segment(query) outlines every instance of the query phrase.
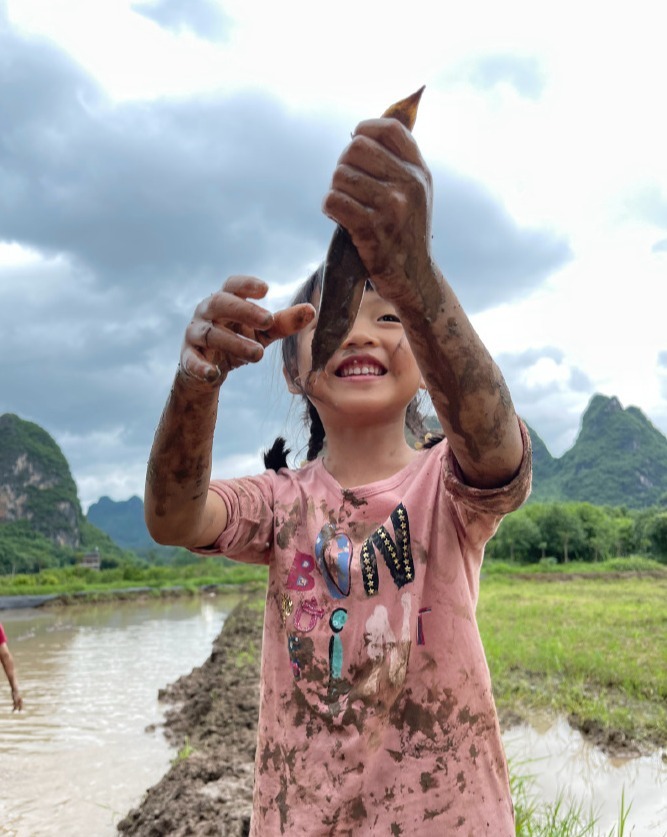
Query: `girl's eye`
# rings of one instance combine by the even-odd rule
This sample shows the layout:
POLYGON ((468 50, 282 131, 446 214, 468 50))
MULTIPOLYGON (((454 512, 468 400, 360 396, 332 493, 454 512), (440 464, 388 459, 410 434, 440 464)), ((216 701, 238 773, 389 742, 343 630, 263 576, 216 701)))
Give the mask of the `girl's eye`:
POLYGON ((397 315, 393 314, 384 314, 378 319, 382 322, 393 322, 400 323, 400 319, 397 315))

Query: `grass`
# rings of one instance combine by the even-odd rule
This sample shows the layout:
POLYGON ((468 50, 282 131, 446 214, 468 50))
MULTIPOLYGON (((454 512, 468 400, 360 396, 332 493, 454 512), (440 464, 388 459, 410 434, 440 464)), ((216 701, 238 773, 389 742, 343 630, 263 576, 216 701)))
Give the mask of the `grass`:
POLYGON ((245 649, 237 653, 234 660, 236 668, 245 668, 250 665, 257 663, 259 659, 260 653, 258 648, 256 648, 255 643, 251 641, 245 649))
POLYGON ((228 564, 209 560, 181 567, 145 566, 130 566, 98 571, 87 568, 73 567, 44 570, 37 574, 21 574, 0 576, 0 596, 23 595, 58 595, 67 597, 85 594, 94 598, 111 597, 114 592, 139 587, 147 587, 157 592, 177 588, 194 594, 205 586, 228 585, 265 584, 268 576, 266 566, 242 564, 228 564))
POLYGON ((195 752, 195 748, 191 744, 188 736, 186 736, 184 742, 183 746, 179 750, 176 756, 172 760, 172 765, 178 764, 180 762, 186 760, 195 752))
POLYGON ((541 575, 546 573, 557 576, 586 575, 584 576, 623 573, 649 574, 667 577, 667 566, 655 560, 641 556, 627 556, 625 557, 611 558, 604 561, 594 562, 578 562, 558 563, 554 559, 548 558, 533 564, 523 564, 500 561, 488 561, 484 566, 484 576, 508 575, 515 576, 522 576, 541 575))
POLYGON ((626 804, 623 794, 619 803, 619 812, 617 824, 604 834, 599 829, 595 815, 584 811, 583 806, 573 803, 567 804, 562 797, 551 803, 536 803, 530 793, 531 778, 514 772, 510 764, 511 790, 515 808, 515 837, 624 837, 631 806, 626 804))
POLYGON ((477 615, 493 680, 498 710, 526 712, 544 711, 576 717, 578 725, 591 724, 602 731, 656 747, 667 745, 667 668, 664 657, 667 646, 667 575, 655 577, 641 575, 601 576, 595 579, 572 577, 567 580, 519 579, 511 573, 488 574, 482 582, 477 615))

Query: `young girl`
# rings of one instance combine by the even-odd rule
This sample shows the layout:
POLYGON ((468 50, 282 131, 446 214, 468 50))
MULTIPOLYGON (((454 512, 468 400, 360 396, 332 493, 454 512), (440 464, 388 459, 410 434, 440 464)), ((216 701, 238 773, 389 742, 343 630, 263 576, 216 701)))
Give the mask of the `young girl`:
POLYGON ((506 763, 483 649, 475 619, 482 551, 504 515, 521 505, 530 491, 530 445, 501 375, 431 256, 431 177, 411 134, 393 119, 361 122, 337 165, 323 210, 350 233, 371 278, 351 331, 321 373, 311 372, 311 347, 321 287, 321 270, 311 276, 292 306, 273 315, 257 304, 268 288, 256 278, 237 276, 199 305, 185 335, 179 370, 157 432, 148 468, 145 506, 148 526, 155 540, 270 566, 264 630, 252 835, 357 835, 514 835, 514 826, 506 763), (307 464, 297 470, 284 468, 234 480, 210 480, 211 452, 220 384, 234 367, 261 359, 265 345, 281 337, 288 389, 306 398, 312 427, 307 464), (406 442, 405 424, 420 386, 427 388, 447 439, 417 451, 406 442))

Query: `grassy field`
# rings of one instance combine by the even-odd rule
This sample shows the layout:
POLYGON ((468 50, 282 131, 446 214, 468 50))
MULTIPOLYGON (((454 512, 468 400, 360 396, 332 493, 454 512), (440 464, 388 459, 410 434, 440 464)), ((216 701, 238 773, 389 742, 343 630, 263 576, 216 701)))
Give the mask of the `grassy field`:
POLYGON ((148 587, 157 595, 178 588, 194 594, 207 585, 240 585, 257 582, 264 583, 267 578, 267 567, 254 565, 225 563, 214 558, 178 567, 132 565, 98 571, 89 568, 73 567, 45 570, 37 574, 22 574, 0 576, 0 596, 27 595, 58 595, 66 599, 84 595, 92 600, 112 597, 125 590, 140 587, 148 587))
POLYGON ((596 578, 578 577, 578 572, 590 566, 569 565, 570 572, 530 576, 500 573, 487 574, 482 582, 477 615, 493 679, 496 700, 500 713, 511 712, 528 715, 544 711, 567 715, 574 725, 588 732, 598 743, 611 749, 633 742, 644 750, 667 746, 667 568, 654 564, 650 572, 602 572, 596 578))
MULTIPOLYGON (((585 731, 594 742, 612 751, 625 747, 648 751, 667 746, 667 567, 641 559, 626 559, 600 564, 577 564, 524 568, 488 565, 482 581, 477 615, 493 679, 495 697, 501 716, 526 717, 544 712, 567 716, 572 724, 585 731)), ((511 767, 517 837, 623 837, 631 804, 619 798, 617 825, 603 834, 589 815, 558 800, 553 805, 532 801, 529 782, 520 769, 511 767)))

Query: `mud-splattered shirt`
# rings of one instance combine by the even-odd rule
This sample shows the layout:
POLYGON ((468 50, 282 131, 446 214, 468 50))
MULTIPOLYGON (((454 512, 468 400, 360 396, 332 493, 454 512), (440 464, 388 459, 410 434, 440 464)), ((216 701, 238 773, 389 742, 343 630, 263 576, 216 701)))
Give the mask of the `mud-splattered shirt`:
POLYGON ((240 561, 268 563, 270 570, 263 640, 261 697, 251 835, 484 835, 514 835, 514 825, 506 762, 485 657, 475 618, 484 545, 495 531, 502 516, 520 506, 530 491, 531 459, 527 433, 523 427, 525 453, 520 472, 508 486, 491 490, 473 489, 462 482, 447 441, 420 453, 409 465, 388 479, 352 489, 342 489, 318 460, 298 470, 269 471, 259 476, 211 483, 226 504, 230 523, 215 545, 216 550, 240 561))

